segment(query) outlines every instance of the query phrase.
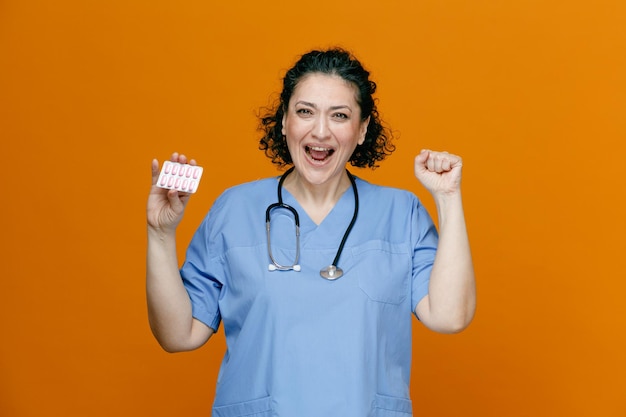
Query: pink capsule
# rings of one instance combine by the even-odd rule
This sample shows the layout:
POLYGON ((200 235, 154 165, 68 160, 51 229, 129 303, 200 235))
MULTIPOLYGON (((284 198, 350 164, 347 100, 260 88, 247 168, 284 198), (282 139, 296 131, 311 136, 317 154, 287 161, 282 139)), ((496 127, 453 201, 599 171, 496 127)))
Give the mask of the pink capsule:
POLYGON ((187 189, 188 184, 189 180, 185 179, 184 179, 182 183, 181 189, 184 191, 188 190, 187 189))
POLYGON ((194 192, 196 188, 197 182, 195 181, 190 181, 189 188, 189 192, 194 192))
POLYGON ((174 188, 178 189, 180 187, 180 183, 181 181, 178 177, 175 181, 174 188))
POLYGON ((187 166, 185 172, 185 176, 188 178, 190 178, 192 170, 192 166, 187 166))
POLYGON ((194 179, 198 179, 199 173, 200 173, 200 169, 198 168, 194 168, 193 173, 193 177, 194 179))
POLYGON ((167 181, 167 178, 164 174, 161 178, 160 183, 161 186, 164 186, 165 185, 167 181))
POLYGON ((179 165, 177 164, 173 164, 172 171, 171 170, 172 175, 176 175, 178 173, 179 165))
POLYGON ((166 161, 165 163, 164 170, 165 173, 168 174, 170 173, 172 166, 172 164, 171 163, 166 161))
POLYGON ((185 175, 185 166, 181 166, 179 172, 179 176, 181 176, 181 177, 185 175))
POLYGON ((170 187, 172 187, 174 183, 174 177, 169 177, 167 186, 170 187))

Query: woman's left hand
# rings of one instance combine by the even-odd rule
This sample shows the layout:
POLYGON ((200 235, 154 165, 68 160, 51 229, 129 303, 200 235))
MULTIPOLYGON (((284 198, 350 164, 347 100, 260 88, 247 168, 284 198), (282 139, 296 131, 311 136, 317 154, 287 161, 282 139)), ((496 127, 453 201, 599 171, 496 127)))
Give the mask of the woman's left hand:
POLYGON ((459 156, 451 154, 447 152, 437 152, 429 150, 422 150, 415 158, 415 163, 414 167, 415 175, 422 184, 433 196, 443 194, 452 194, 460 191, 462 164, 462 160, 459 156))

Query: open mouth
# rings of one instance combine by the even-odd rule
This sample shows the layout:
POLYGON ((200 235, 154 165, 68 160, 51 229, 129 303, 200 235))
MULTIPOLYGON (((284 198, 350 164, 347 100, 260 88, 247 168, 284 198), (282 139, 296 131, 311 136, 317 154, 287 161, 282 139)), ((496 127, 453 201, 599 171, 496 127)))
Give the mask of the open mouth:
POLYGON ((334 149, 315 146, 306 146, 305 149, 306 154, 312 159, 316 161, 324 161, 334 153, 334 149))

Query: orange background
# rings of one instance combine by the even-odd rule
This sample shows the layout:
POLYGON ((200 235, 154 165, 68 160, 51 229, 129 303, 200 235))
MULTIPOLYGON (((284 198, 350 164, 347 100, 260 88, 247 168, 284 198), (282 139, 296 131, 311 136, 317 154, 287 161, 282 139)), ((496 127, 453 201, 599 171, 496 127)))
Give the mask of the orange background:
POLYGON ((3 243, 0 280, 0 415, 8 417, 55 416, 208 416, 224 345, 222 332, 197 352, 171 355, 161 351, 148 328, 144 296, 145 202, 150 180, 150 161, 180 151, 197 158, 206 175, 179 230, 180 255, 214 198, 229 185, 278 173, 257 148, 256 111, 273 100, 282 75, 300 54, 312 48, 339 44, 354 51, 378 81, 381 116, 400 134, 396 153, 376 171, 354 171, 375 182, 414 190, 432 211, 432 202, 412 175, 412 157, 423 147, 451 151, 464 156, 464 198, 478 281, 479 305, 474 323, 462 335, 436 335, 415 324, 412 396, 417 416, 535 417, 548 416, 626 416, 626 304, 624 178, 626 87, 626 1, 461 0, 268 2, 156 1, 4 1, 0 2, 0 132, 3 154, 0 229, 3 243))

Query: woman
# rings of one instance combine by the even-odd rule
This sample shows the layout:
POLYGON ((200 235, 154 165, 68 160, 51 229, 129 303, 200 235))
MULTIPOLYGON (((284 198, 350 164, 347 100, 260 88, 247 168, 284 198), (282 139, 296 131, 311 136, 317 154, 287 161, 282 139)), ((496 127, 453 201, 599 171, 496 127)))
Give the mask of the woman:
MULTIPOLYGON (((373 167, 393 150, 387 131, 382 127, 372 96, 376 87, 358 60, 340 48, 306 53, 286 75, 278 107, 261 120, 265 134, 260 146, 275 164, 293 166, 280 178, 268 178, 228 189, 218 198, 193 238, 180 272, 176 255, 175 231, 190 196, 155 186, 159 162, 152 162, 153 185, 148 201, 147 292, 150 322, 154 335, 165 350, 172 352, 191 350, 202 346, 223 322, 228 349, 222 363, 213 409, 213 416, 337 416, 348 417, 413 415, 408 386, 411 361, 411 311, 428 328, 449 334, 460 331, 470 324, 475 308, 475 285, 460 192, 462 159, 452 154, 423 150, 415 159, 415 175, 433 196, 438 210, 439 234, 418 198, 406 191, 377 186, 352 176, 344 166, 373 167)), ((184 155, 173 154, 172 161, 189 162, 184 155)))

